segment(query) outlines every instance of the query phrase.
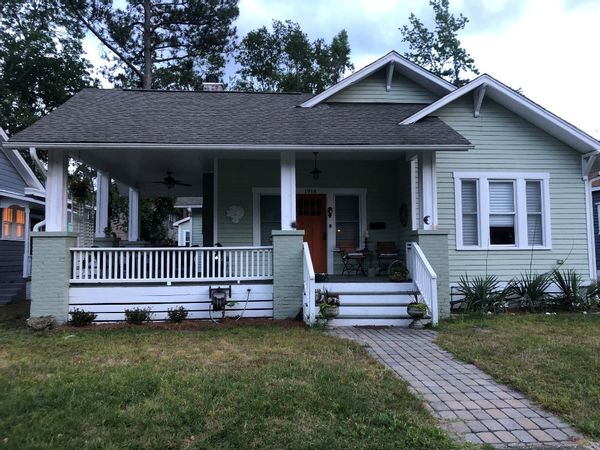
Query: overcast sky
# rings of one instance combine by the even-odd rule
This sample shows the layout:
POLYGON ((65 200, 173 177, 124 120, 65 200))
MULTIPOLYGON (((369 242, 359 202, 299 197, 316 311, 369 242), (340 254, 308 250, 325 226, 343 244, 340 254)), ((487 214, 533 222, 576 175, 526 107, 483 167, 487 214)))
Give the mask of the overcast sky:
MULTIPOLYGON (((488 73, 514 88, 521 88, 526 96, 596 137, 600 137, 600 0, 451 0, 451 11, 462 13, 471 20, 460 36, 461 42, 474 59, 481 73, 488 73)), ((393 49, 403 53, 407 50, 402 42, 399 27, 408 23, 408 17, 412 11, 428 25, 434 20, 427 0, 239 0, 240 14, 237 24, 238 35, 242 36, 250 30, 268 24, 274 19, 296 21, 312 39, 322 37, 329 41, 339 30, 346 29, 349 35, 352 60, 357 70, 393 49)), ((97 43, 90 38, 84 44, 90 58, 96 65, 100 61, 97 43)))

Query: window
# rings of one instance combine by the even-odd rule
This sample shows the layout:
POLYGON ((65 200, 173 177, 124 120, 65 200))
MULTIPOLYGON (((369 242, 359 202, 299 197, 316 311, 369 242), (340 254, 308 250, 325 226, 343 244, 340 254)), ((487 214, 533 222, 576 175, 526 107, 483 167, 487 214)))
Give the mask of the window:
POLYGON ((189 230, 184 230, 183 233, 183 242, 185 247, 191 247, 191 231, 189 230))
POLYGON ((25 236, 25 213, 24 209, 13 206, 3 209, 2 218, 2 239, 20 240, 24 240, 25 236))
POLYGON ((514 173, 455 173, 457 249, 550 248, 549 179, 548 174, 514 173))
POLYGON ((359 197, 351 195, 335 196, 336 230, 336 247, 339 247, 342 243, 360 246, 360 229, 359 206, 359 197))
POLYGON ((514 194, 514 182, 510 181, 489 181, 489 227, 490 245, 515 245, 515 215, 516 217, 514 194))
POLYGON ((260 245, 264 246, 268 246, 272 245, 271 234, 273 230, 277 230, 281 228, 281 201, 279 195, 261 195, 260 200, 260 245))

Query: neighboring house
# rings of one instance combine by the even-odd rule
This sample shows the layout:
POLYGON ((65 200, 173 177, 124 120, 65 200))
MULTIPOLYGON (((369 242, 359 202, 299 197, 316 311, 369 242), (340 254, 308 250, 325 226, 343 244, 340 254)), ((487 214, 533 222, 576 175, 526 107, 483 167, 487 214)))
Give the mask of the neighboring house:
MULTIPOLYGON (((34 224, 42 220, 44 212, 44 188, 27 164, 16 150, 5 147, 0 150, 0 217, 1 221, 0 240, 0 304, 26 299, 26 284, 30 275, 30 232, 34 224)), ((8 137, 0 127, 0 141, 7 141, 8 137)))
MULTIPOLYGON (((502 282, 529 271, 540 273, 558 266, 574 269, 587 280, 596 277, 590 187, 587 176, 600 149, 598 141, 491 77, 483 74, 460 89, 392 52, 317 95, 226 92, 186 92, 86 89, 9 141, 12 147, 44 149, 49 153, 47 230, 54 233, 35 238, 44 243, 34 255, 33 314, 51 313, 65 321, 68 308, 83 307, 98 312, 100 320, 121 320, 129 298, 153 308, 157 318, 165 317, 167 306, 175 302, 193 306, 192 318, 206 318, 211 285, 231 285, 235 301, 248 295, 252 302, 245 314, 278 318, 295 317, 301 308, 307 321, 315 320, 315 287, 341 292, 342 309, 337 324, 406 324, 406 297, 398 291, 417 291, 433 312, 434 321, 449 314, 450 290, 463 274, 495 274, 502 282), (68 250, 75 245, 66 231, 64 202, 60 194, 64 186, 67 154, 102 169, 100 177, 110 176, 132 187, 131 210, 135 211, 139 196, 150 195, 162 186, 155 180, 177 178, 186 184, 170 185, 173 196, 203 196, 202 229, 204 247, 186 249, 68 250), (356 260, 365 269, 375 268, 377 243, 395 243, 413 281, 396 284, 353 276, 335 277, 343 271, 342 249, 367 247, 365 258, 356 260), (64 265, 43 265, 50 253, 64 256, 64 265), (313 271, 330 273, 329 281, 314 281, 313 271), (43 283, 50 278, 62 282, 50 288, 43 283)), ((102 224, 107 202, 99 195, 97 209, 102 224)))
POLYGON ((184 210, 185 217, 173 223, 173 225, 177 230, 177 240, 178 246, 190 247, 193 246, 203 246, 202 211, 202 197, 178 197, 175 202, 174 208, 184 210))

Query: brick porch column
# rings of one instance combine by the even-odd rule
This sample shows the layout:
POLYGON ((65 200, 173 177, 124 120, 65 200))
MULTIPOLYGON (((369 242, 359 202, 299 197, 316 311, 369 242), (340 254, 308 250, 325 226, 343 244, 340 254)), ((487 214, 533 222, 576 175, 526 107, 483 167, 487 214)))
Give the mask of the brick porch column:
POLYGON ((303 242, 304 230, 275 230, 272 232, 273 246, 273 318, 278 319, 295 318, 298 313, 302 308, 303 282, 303 242))
POLYGON ((449 317, 450 313, 450 298, 449 275, 448 238, 448 232, 440 230, 418 230, 412 236, 412 240, 418 243, 437 276, 438 304, 439 319, 449 317))
POLYGON ((32 282, 31 287, 31 317, 50 315, 55 317, 57 324, 65 323, 68 319, 68 295, 69 281, 71 274, 71 255, 69 249, 77 246, 77 235, 73 233, 56 231, 58 232, 33 232, 32 282))

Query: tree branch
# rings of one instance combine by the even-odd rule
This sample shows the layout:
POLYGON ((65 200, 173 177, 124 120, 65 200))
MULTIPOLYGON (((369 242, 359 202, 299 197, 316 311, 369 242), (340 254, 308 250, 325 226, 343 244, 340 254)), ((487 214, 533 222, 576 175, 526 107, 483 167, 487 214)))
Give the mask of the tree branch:
POLYGON ((143 73, 132 63, 131 63, 119 49, 108 41, 100 32, 95 29, 92 25, 81 13, 74 4, 72 0, 67 0, 71 8, 75 14, 88 29, 107 47, 129 68, 143 81, 143 73))

